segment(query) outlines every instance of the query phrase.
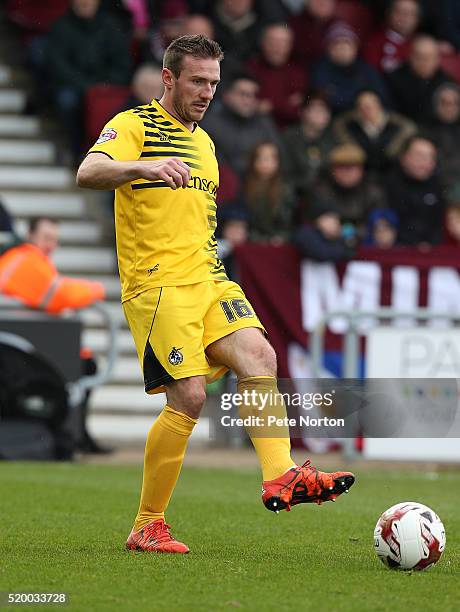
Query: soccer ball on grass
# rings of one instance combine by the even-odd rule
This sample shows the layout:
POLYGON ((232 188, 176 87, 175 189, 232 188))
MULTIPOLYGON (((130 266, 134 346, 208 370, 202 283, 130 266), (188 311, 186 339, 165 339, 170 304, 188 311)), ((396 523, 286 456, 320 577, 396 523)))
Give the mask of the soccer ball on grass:
POLYGON ((393 569, 408 570, 425 570, 435 564, 440 558, 445 548, 446 538, 444 526, 437 514, 427 506, 416 502, 403 502, 393 506, 384 512, 377 522, 374 532, 374 545, 376 553, 386 566, 393 569))

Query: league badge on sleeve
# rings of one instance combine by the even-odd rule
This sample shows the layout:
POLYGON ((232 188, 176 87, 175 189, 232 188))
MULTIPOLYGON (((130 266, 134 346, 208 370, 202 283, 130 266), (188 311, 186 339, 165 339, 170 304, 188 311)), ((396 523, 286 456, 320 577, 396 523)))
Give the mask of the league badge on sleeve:
POLYGON ((96 144, 100 144, 116 139, 117 135, 117 131, 116 130, 112 128, 108 128, 108 129, 101 133, 99 137, 96 142, 96 144))

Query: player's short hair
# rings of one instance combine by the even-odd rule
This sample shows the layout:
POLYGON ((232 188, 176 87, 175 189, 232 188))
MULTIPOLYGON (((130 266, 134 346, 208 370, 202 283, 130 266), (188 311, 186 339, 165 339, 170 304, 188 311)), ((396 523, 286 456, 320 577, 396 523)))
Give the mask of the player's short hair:
POLYGON ((216 41, 212 40, 201 34, 196 35, 184 35, 172 41, 164 53, 163 63, 163 67, 171 70, 175 77, 179 78, 182 67, 182 61, 185 56, 190 56, 198 58, 209 58, 218 60, 219 62, 223 59, 224 55, 220 46, 216 41))
POLYGON ((35 216, 30 219, 28 226, 28 230, 30 234, 35 232, 40 224, 40 223, 44 222, 48 222, 57 225, 58 223, 56 220, 49 217, 43 216, 35 216))

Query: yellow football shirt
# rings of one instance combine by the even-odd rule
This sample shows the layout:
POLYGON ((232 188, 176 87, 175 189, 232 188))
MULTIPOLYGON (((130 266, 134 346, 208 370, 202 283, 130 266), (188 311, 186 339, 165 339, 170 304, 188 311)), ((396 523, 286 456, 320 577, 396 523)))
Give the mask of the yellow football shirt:
POLYGON ((216 224, 216 195, 219 180, 218 169, 213 142, 198 125, 192 133, 154 100, 151 104, 139 107, 120 113, 107 123, 90 152, 102 152, 117 161, 152 161, 177 156, 191 167, 191 178, 187 187, 174 190, 161 180, 151 182, 143 179, 121 185, 115 192, 115 218, 118 262, 122 289, 122 302, 127 300, 149 288, 190 284, 211 280, 227 280, 224 267, 217 255, 217 245, 214 235, 216 224))

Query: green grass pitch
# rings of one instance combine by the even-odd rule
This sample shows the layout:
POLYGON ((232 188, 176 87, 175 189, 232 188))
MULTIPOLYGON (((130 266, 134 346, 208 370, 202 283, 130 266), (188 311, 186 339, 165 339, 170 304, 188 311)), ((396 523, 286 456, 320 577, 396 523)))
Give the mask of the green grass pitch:
MULTIPOLYGON (((0 504, 1 522, 0 592, 68 592, 70 601, 63 609, 81 611, 150 611, 181 612, 230 610, 309 611, 453 611, 459 609, 460 472, 429 474, 412 471, 357 471, 357 482, 348 496, 343 495, 335 504, 298 506, 277 516, 265 510, 259 499, 260 477, 256 471, 186 468, 182 474, 168 514, 175 535, 185 541, 193 551, 186 557, 127 552, 123 547, 137 505, 141 471, 133 467, 61 464, 0 464, 0 504), (408 500, 420 501, 432 507, 441 516, 447 531, 447 549, 437 566, 425 573, 406 573, 387 570, 373 552, 373 528, 380 513, 392 504, 408 500)), ((59 609, 59 605, 27 606, 33 610, 59 609)), ((14 610, 23 607, 18 605, 3 609, 14 610)))

